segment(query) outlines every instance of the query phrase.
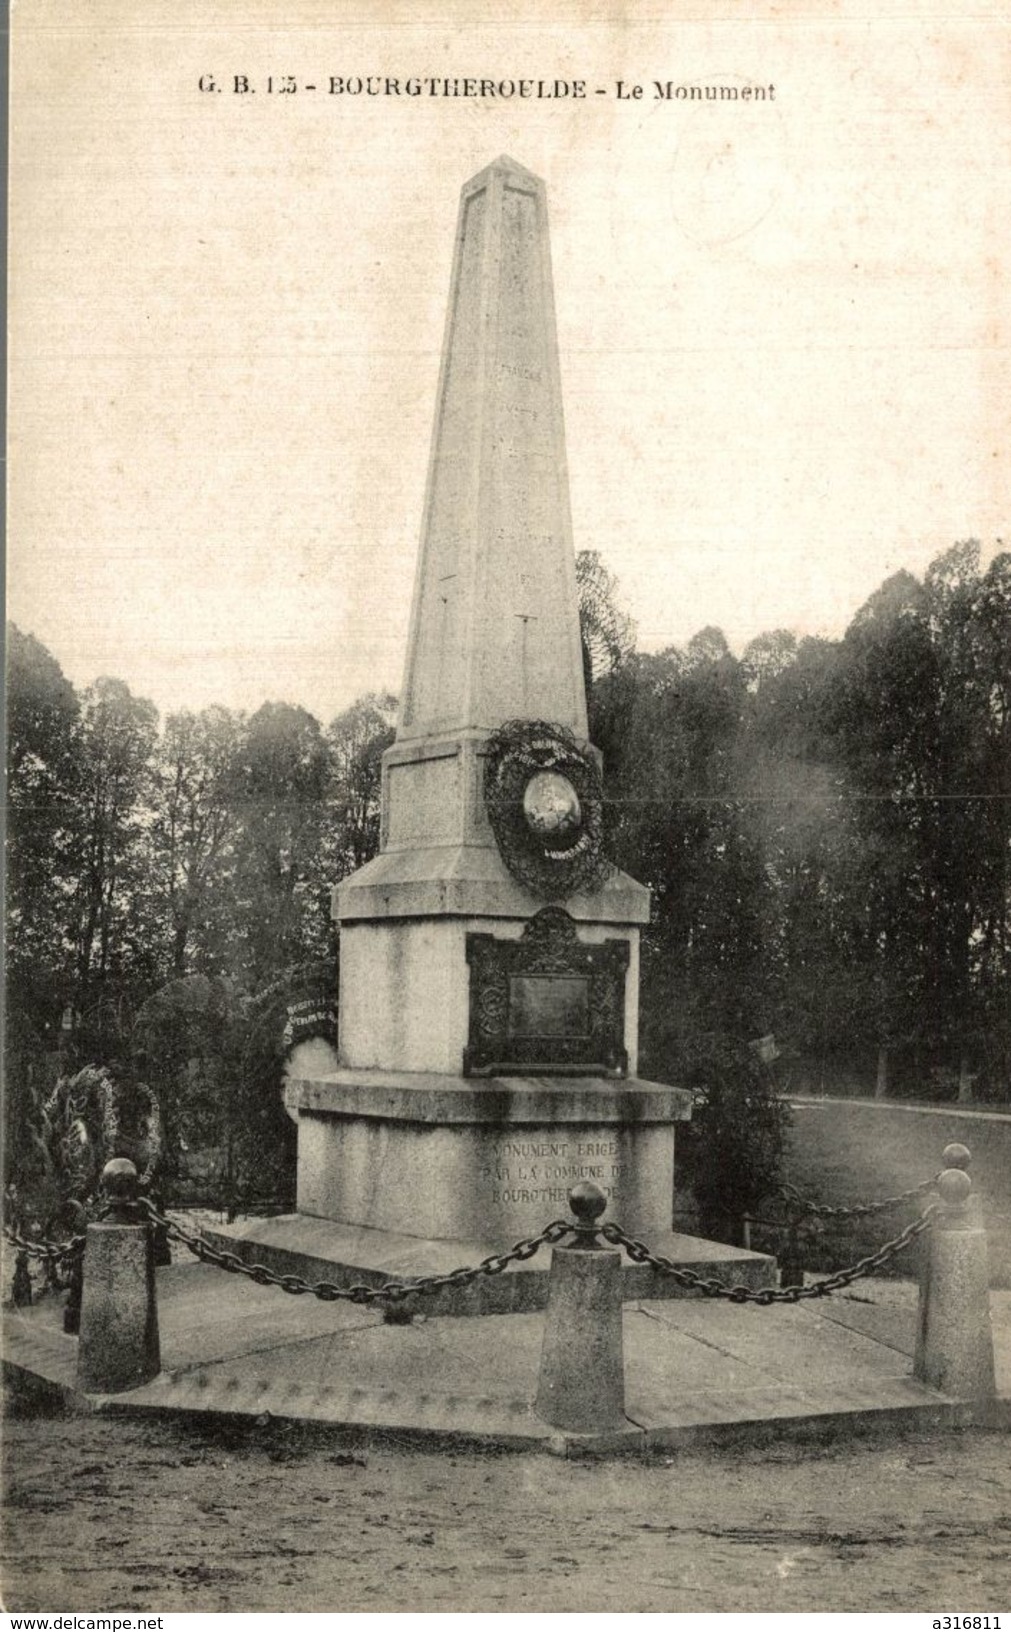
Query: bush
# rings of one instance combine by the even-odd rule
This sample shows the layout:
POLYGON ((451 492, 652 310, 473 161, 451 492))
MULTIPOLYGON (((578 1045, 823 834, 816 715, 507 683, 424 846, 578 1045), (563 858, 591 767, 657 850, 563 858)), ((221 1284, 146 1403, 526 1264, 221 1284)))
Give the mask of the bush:
POLYGON ((749 1043, 720 1033, 682 1040, 676 1082, 696 1095, 692 1119, 680 1143, 684 1170, 695 1196, 701 1230, 707 1237, 738 1244, 742 1241, 744 1215, 754 1212, 779 1183, 790 1112, 779 1096, 770 1066, 763 1063, 749 1043))

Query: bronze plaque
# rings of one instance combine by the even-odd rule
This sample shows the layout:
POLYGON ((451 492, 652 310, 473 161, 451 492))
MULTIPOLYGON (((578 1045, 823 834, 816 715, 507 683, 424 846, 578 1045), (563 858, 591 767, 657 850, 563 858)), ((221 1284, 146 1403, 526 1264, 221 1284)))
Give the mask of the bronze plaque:
POLYGON ((589 982, 587 977, 556 975, 520 975, 510 976, 507 1030, 509 1037, 588 1037, 588 1012, 589 982))
POLYGON ((561 907, 545 907, 527 925, 519 941, 472 933, 465 937, 470 978, 469 1036, 463 1063, 464 1075, 529 1074, 598 1074, 620 1077, 628 1070, 624 1033, 625 983, 629 958, 628 941, 615 939, 592 945, 579 942, 574 922, 561 907))

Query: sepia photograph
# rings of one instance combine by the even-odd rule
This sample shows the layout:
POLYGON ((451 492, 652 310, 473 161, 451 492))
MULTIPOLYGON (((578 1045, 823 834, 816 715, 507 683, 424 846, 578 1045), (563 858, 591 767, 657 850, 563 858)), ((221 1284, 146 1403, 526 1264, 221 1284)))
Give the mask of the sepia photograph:
POLYGON ((175 1616, 583 1614, 912 1616, 932 1632, 1011 1630, 1011 280, 1011 28, 997 4, 639 0, 480 1, 20 0, 10 24, 3 1236, 3 1607, 13 1628, 171 1632, 175 1616))

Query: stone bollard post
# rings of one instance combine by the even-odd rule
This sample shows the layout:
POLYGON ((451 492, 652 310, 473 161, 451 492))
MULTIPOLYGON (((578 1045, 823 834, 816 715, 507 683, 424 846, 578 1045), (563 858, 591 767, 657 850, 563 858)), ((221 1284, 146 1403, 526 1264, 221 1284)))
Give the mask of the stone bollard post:
POLYGON ((966 1146, 950 1143, 943 1152, 944 1170, 936 1182, 941 1201, 929 1232, 921 1273, 914 1375, 928 1386, 961 1399, 979 1399, 996 1393, 993 1343, 990 1317, 987 1242, 978 1197, 972 1194, 972 1181, 966 1170, 972 1157, 966 1146))
POLYGON ((109 1204, 108 1217, 87 1227, 77 1372, 78 1387, 86 1393, 115 1393, 136 1387, 156 1376, 160 1369, 160 1358, 153 1255, 150 1231, 137 1204, 137 1173, 133 1163, 122 1157, 109 1162, 102 1173, 102 1187, 109 1204))
POLYGON ((570 1206, 579 1221, 576 1245, 553 1247, 537 1397, 534 1408, 542 1420, 559 1429, 588 1434, 625 1427, 621 1273, 621 1253, 598 1245, 596 1221, 606 1208, 606 1199, 596 1186, 584 1181, 569 1191, 570 1206))

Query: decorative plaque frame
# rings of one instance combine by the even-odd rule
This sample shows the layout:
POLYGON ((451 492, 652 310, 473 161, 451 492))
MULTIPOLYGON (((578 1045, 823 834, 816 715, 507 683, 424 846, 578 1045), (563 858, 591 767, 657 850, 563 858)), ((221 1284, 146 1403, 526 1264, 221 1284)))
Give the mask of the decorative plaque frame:
POLYGON ((519 940, 509 940, 485 933, 467 933, 466 956, 470 971, 469 1034, 463 1060, 463 1075, 564 1074, 623 1076, 628 1072, 624 1033, 625 989, 629 958, 629 942, 612 937, 599 944, 585 944, 577 938, 575 922, 562 907, 548 905, 528 922, 519 940))

